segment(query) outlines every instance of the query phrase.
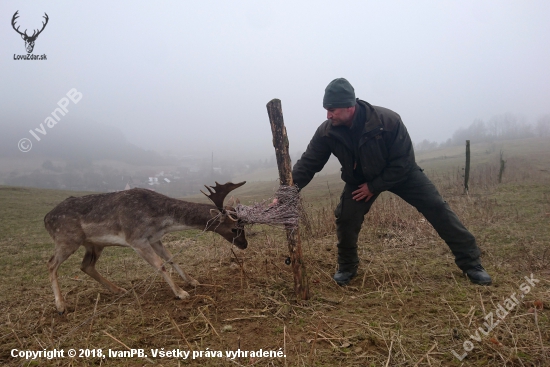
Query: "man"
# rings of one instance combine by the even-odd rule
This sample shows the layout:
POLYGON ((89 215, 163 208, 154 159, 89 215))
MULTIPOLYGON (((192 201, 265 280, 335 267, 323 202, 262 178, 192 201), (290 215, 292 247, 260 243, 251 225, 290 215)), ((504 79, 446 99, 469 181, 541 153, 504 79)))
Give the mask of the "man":
POLYGON ((320 125, 301 158, 294 166, 292 172, 294 183, 301 189, 307 185, 317 172, 321 171, 331 154, 335 155, 342 166, 342 178, 345 184, 339 203, 335 211, 338 243, 338 269, 333 279, 340 285, 347 285, 356 274, 359 262, 357 251, 357 240, 365 215, 381 192, 389 191, 399 196, 423 214, 450 248, 455 257, 455 262, 474 284, 489 285, 492 279, 480 264, 480 252, 474 237, 463 225, 438 192, 436 188, 416 163, 412 143, 408 133, 399 115, 388 109, 372 105, 355 97, 354 89, 346 79, 340 78, 334 80, 326 87, 322 105, 327 111, 327 120, 320 125))

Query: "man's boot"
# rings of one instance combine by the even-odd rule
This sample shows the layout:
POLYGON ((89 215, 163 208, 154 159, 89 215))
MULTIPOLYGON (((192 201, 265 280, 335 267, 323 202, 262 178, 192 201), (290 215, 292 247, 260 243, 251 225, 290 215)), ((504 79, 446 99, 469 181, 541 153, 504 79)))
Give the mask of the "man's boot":
POLYGON ((357 263, 353 264, 339 264, 338 270, 332 278, 336 281, 338 285, 343 286, 347 285, 351 280, 353 278, 357 275, 358 264, 357 263))
POLYGON ((478 265, 465 270, 464 269, 464 273, 469 279, 472 283, 482 285, 489 285, 493 282, 490 276, 481 265, 478 265))

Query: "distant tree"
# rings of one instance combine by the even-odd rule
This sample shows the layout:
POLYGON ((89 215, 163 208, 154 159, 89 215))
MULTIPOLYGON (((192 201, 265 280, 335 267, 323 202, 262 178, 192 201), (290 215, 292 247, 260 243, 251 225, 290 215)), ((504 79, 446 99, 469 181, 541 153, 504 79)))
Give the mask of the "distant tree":
POLYGON ((460 145, 464 144, 465 140, 469 140, 473 143, 481 142, 486 141, 487 137, 487 128, 484 122, 480 119, 476 119, 469 127, 465 128, 460 128, 453 133, 452 141, 453 145, 460 145))
POLYGON ((47 170, 53 171, 56 172, 60 172, 61 170, 61 168, 54 166, 51 160, 47 160, 43 162, 42 167, 43 168, 47 170))
POLYGON ((438 148, 438 143, 434 141, 434 142, 424 139, 424 140, 414 146, 415 151, 424 151, 433 150, 438 148))
MULTIPOLYGON (((507 113, 494 116, 486 123, 479 119, 474 120, 472 124, 466 128, 459 128, 453 134, 452 143, 447 142, 440 147, 451 145, 460 145, 464 144, 465 140, 471 140, 472 143, 485 142, 491 142, 496 140, 521 139, 531 137, 535 135, 534 129, 538 135, 550 128, 545 128, 544 118, 540 119, 544 122, 539 122, 541 126, 535 126, 535 128, 526 122, 524 118, 510 113, 507 113)), ((547 118, 550 120, 550 114, 547 118)))
POLYGON ((453 142, 451 138, 448 138, 445 142, 440 144, 439 146, 440 148, 449 147, 453 145, 453 142))
POLYGON ((537 123, 535 127, 535 131, 537 135, 537 136, 542 137, 550 136, 550 114, 546 115, 545 115, 538 119, 537 123))
POLYGON ((469 126, 468 131, 472 138, 469 140, 478 141, 483 141, 486 139, 487 133, 487 129, 485 123, 480 119, 475 119, 473 123, 469 126))
POLYGON ((489 136, 494 140, 515 139, 525 138, 533 136, 532 127, 523 119, 511 113, 504 113, 506 114, 496 115, 489 120, 488 125, 489 136))

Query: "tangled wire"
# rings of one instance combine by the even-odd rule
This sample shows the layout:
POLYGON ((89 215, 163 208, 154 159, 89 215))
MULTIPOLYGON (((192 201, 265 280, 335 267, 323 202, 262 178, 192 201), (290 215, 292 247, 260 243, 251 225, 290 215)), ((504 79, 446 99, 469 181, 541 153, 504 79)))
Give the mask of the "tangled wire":
POLYGON ((245 225, 260 224, 265 224, 275 226, 283 226, 288 229, 297 229, 299 225, 301 206, 301 202, 298 187, 281 185, 274 196, 278 200, 275 204, 271 199, 267 199, 249 206, 239 204, 234 208, 238 219, 245 225))

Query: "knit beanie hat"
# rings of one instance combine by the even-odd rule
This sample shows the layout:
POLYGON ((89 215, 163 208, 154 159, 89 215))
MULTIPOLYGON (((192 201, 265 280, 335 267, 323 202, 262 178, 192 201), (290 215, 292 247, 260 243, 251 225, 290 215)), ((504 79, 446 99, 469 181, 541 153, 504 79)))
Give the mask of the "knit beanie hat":
POLYGON ((323 106, 325 109, 336 108, 343 108, 355 106, 356 103, 354 89, 350 83, 344 78, 337 78, 330 82, 326 88, 323 100, 323 106))

